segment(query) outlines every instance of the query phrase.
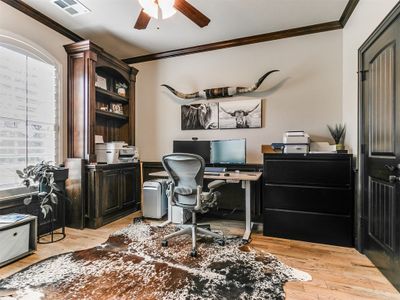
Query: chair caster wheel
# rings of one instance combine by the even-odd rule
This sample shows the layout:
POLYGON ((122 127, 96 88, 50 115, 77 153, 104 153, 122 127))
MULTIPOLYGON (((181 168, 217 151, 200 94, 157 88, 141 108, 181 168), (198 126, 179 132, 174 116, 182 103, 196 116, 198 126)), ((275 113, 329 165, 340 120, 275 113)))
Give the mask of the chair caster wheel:
POLYGON ((197 249, 196 251, 195 249, 191 251, 190 256, 193 257, 197 257, 197 249))
POLYGON ((167 240, 163 240, 161 244, 163 247, 168 247, 168 241, 167 240))
POLYGON ((221 246, 225 246, 225 240, 218 240, 217 243, 221 246))

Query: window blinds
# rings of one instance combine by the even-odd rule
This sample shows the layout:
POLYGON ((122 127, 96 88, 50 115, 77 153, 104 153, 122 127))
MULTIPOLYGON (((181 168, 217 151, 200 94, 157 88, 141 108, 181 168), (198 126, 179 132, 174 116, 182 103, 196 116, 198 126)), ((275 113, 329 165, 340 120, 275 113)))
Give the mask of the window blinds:
POLYGON ((56 88, 56 70, 55 66, 29 56, 22 52, 16 51, 0 46, 0 168, 1 172, 0 181, 0 190, 8 189, 19 186, 21 181, 16 174, 16 170, 22 169, 28 165, 35 164, 43 160, 50 161, 56 161, 57 143, 56 127, 57 121, 56 88))

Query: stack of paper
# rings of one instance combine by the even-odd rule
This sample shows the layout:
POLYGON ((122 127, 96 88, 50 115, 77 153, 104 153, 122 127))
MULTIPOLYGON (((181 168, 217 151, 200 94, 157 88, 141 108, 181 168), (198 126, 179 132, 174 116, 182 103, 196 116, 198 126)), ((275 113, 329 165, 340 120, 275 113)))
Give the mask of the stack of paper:
POLYGON ((30 215, 16 213, 13 213, 5 215, 0 215, 0 224, 7 224, 14 223, 23 219, 29 216, 30 215))

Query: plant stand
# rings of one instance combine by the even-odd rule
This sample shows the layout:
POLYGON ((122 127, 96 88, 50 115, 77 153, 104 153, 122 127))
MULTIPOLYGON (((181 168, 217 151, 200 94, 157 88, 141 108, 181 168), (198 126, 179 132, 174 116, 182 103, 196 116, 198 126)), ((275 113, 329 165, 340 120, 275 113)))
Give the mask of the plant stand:
POLYGON ((65 205, 64 201, 60 201, 57 205, 62 205, 62 210, 61 208, 62 213, 59 217, 61 221, 61 227, 54 229, 55 228, 54 223, 54 218, 53 214, 54 208, 49 212, 50 222, 50 231, 41 235, 38 236, 38 241, 36 241, 40 244, 48 244, 56 242, 63 240, 66 236, 65 229, 65 205), (49 240, 45 238, 50 237, 49 240))

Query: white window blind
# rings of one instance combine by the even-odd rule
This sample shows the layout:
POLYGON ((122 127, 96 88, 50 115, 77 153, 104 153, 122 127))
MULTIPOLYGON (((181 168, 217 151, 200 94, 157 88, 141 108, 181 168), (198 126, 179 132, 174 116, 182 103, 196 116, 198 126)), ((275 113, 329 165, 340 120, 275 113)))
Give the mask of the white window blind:
POLYGON ((56 133, 57 126, 56 79, 56 66, 32 57, 22 51, 18 51, 0 46, 0 174, 0 191, 21 186, 21 181, 16 174, 16 170, 22 169, 28 165, 34 164, 43 160, 50 161, 56 161, 57 146, 56 133))

